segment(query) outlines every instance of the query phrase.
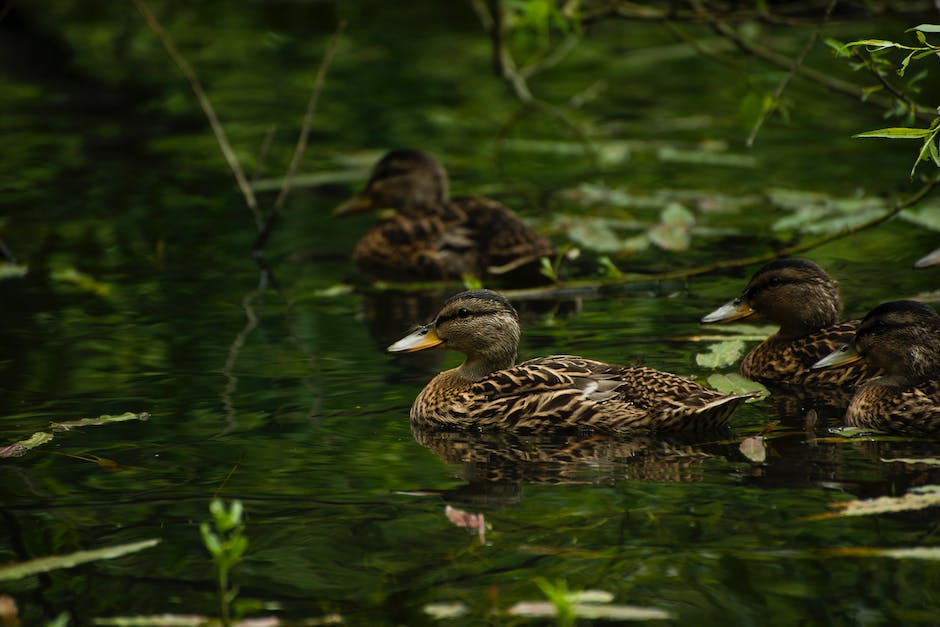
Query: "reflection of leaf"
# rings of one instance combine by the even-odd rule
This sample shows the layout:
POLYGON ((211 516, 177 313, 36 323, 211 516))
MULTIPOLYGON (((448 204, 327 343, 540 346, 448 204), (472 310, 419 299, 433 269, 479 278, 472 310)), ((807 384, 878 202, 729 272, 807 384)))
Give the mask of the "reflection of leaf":
POLYGON ((882 497, 837 503, 831 505, 840 509, 841 511, 823 514, 811 518, 815 520, 849 516, 858 516, 918 510, 940 505, 940 485, 928 485, 913 488, 906 494, 900 497, 882 497))
POLYGON ((940 458, 890 458, 892 459, 885 458, 881 458, 881 462, 894 463, 917 464, 923 465, 940 466, 940 458))
POLYGON ((11 580, 59 569, 68 568, 88 562, 115 558, 152 547, 159 543, 160 539, 150 539, 142 541, 92 550, 77 551, 71 554, 39 558, 16 564, 0 567, 0 580, 11 580))
POLYGON ((746 346, 744 341, 739 339, 732 339, 709 345, 707 352, 698 353, 695 358, 698 365, 708 368, 720 368, 734 364, 744 352, 746 346))
POLYGON ((5 447, 0 448, 0 458, 9 457, 18 457, 24 455, 29 450, 46 443, 53 439, 53 434, 45 432, 38 432, 33 434, 30 438, 12 444, 5 447))
POLYGON ((727 394, 741 394, 758 392, 760 395, 748 401, 750 402, 770 395, 770 392, 763 385, 758 382, 750 380, 737 373, 728 373, 726 374, 716 373, 709 376, 707 379, 709 386, 718 391, 727 394))

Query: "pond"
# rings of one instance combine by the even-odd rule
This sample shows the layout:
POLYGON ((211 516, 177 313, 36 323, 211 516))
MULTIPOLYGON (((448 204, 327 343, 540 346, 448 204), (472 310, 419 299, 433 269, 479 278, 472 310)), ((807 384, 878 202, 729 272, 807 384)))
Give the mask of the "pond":
MULTIPOLYGON (((578 247, 580 280, 606 285, 536 299, 514 298, 524 321, 520 358, 568 352, 616 363, 641 363, 699 380, 736 371, 738 355, 715 366, 696 358, 724 339, 742 338, 750 348, 769 327, 702 327, 699 318, 739 293, 758 263, 685 277, 618 282, 614 272, 651 274, 768 253, 874 217, 915 192, 933 163, 908 178, 916 151, 911 143, 850 137, 886 125, 882 110, 795 78, 783 92, 789 117, 772 116, 747 148, 754 98, 773 91, 786 73, 762 66, 701 24, 611 19, 590 27, 560 62, 529 80, 534 94, 566 111, 567 123, 548 113, 518 113, 519 102, 492 71, 490 44, 470 3, 389 5, 380 2, 156 3, 150 7, 196 71, 267 212, 288 166, 318 65, 339 20, 346 24, 320 97, 307 151, 263 253, 274 280, 264 281, 251 251, 258 231, 186 79, 131 3, 49 2, 10 8, 2 20, 0 126, 6 139, 0 171, 0 240, 23 269, 0 281, 0 448, 43 432, 53 438, 0 462, 0 565, 157 539, 150 549, 0 581, 0 594, 17 604, 21 624, 86 624, 118 616, 218 615, 216 570, 199 531, 214 498, 243 503, 247 552, 232 574, 239 600, 255 602, 248 615, 367 624, 528 624, 541 620, 506 614, 518 602, 548 600, 546 589, 604 591, 602 606, 634 606, 677 625, 935 624, 940 611, 937 508, 910 505, 940 481, 940 444, 907 438, 845 437, 827 431, 839 418, 824 415, 808 427, 806 411, 771 396, 742 407, 731 420, 731 432, 697 439, 412 432, 407 411, 426 381, 461 358, 453 353, 388 356, 384 347, 432 315, 456 284, 421 293, 361 286, 348 255, 372 218, 331 219, 331 210, 364 184, 371 163, 390 147, 413 146, 432 151, 447 165, 455 192, 489 195, 506 203, 560 245, 578 247), (847 502, 905 495, 894 512, 848 516, 847 502), (676 28, 732 62, 726 66, 676 37, 676 28), (588 130, 595 152, 586 151, 570 125, 588 130)), ((940 269, 912 270, 913 261, 940 245, 935 196, 891 220, 800 253, 828 269, 840 283, 846 317, 857 317, 887 299, 937 295, 940 269)), ((904 29, 936 18, 925 11, 870 20, 836 12, 822 36, 905 38, 904 29)), ((761 41, 796 57, 812 30, 750 20, 761 41)), ((819 42, 805 62, 866 84, 819 42)))

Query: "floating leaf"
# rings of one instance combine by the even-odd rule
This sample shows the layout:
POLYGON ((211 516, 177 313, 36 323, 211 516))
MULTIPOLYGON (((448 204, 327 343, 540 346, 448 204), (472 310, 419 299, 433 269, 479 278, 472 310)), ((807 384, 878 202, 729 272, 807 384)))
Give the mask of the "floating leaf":
POLYGON ((438 620, 443 620, 457 618, 466 615, 470 609, 466 605, 460 602, 453 602, 449 603, 431 603, 427 604, 422 608, 425 613, 438 620))
POLYGON ((744 341, 739 339, 732 339, 709 345, 707 352, 698 353, 695 358, 698 365, 708 368, 720 368, 734 364, 741 356, 745 352, 746 345, 744 341))
POLYGON ((28 274, 28 266, 26 265, 12 263, 4 261, 5 262, 0 262, 0 280, 3 280, 13 278, 21 278, 28 274))
MULTIPOLYGON (((571 606, 575 616, 587 619, 602 620, 670 620, 675 618, 674 614, 668 611, 657 608, 627 605, 582 603, 575 603, 571 606)), ((507 610, 510 615, 534 618, 548 618, 556 616, 556 607, 548 601, 523 601, 515 604, 507 610)))
POLYGON ((621 247, 621 241, 619 237, 609 225, 606 220, 599 218, 590 218, 579 221, 570 227, 567 234, 570 239, 582 247, 603 253, 617 252, 621 247))
POLYGON ((146 412, 139 413, 128 412, 118 415, 103 415, 96 418, 88 418, 72 421, 50 423, 50 428, 55 431, 63 431, 88 426, 97 426, 134 420, 139 420, 144 421, 150 419, 150 414, 146 412))
POLYGON ((813 517, 811 519, 823 519, 848 516, 858 516, 918 510, 940 505, 940 485, 927 485, 911 489, 908 493, 900 497, 882 497, 837 503, 831 505, 842 510, 813 517))
POLYGON ((141 541, 91 550, 84 550, 64 555, 39 558, 20 563, 0 567, 0 580, 12 580, 59 569, 70 568, 88 562, 108 559, 112 559, 153 547, 161 541, 157 539, 149 539, 141 541))
POLYGON ((766 459, 767 450, 766 449, 766 444, 763 437, 756 436, 744 439, 739 446, 741 453, 749 460, 756 463, 763 463, 766 459))
POLYGON ((0 448, 0 458, 11 457, 19 457, 25 454, 28 450, 44 444, 53 439, 53 434, 46 432, 38 432, 33 434, 30 438, 12 444, 5 447, 0 448))
POLYGON ((752 402, 771 395, 767 388, 758 382, 750 380, 737 373, 716 373, 709 376, 707 379, 709 386, 718 391, 727 394, 739 394, 756 393, 759 395, 747 402, 752 402))
POLYGON ((660 213, 660 223, 649 230, 648 235, 651 242, 662 249, 673 251, 683 251, 688 249, 691 239, 691 229, 695 222, 694 214, 679 203, 672 203, 660 213))
POLYGON ((885 458, 881 458, 881 462, 892 463, 916 464, 923 465, 940 466, 940 458, 893 458, 889 459, 885 458))

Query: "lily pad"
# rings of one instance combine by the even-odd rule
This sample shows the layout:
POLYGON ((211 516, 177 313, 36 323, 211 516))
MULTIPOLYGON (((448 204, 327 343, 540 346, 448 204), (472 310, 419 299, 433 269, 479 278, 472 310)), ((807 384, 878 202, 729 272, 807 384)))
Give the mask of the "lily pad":
POLYGON ((696 363, 702 367, 711 368, 720 368, 732 365, 743 355, 746 345, 744 341, 740 339, 732 339, 709 345, 707 351, 696 355, 696 363))
POLYGON ((754 402, 770 395, 769 390, 764 386, 758 382, 750 380, 737 373, 714 373, 707 378, 708 385, 717 391, 727 394, 740 394, 755 393, 759 394, 746 402, 754 402))

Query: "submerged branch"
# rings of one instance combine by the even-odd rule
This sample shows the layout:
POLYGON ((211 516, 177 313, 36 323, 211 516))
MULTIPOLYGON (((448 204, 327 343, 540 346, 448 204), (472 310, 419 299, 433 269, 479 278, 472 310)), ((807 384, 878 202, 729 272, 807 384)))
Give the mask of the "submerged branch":
POLYGON ((257 199, 239 163, 237 156, 228 140, 224 129, 197 75, 192 67, 180 52, 144 0, 133 0, 136 7, 163 45, 168 54, 186 78, 207 118, 225 159, 231 169, 248 208, 252 212, 257 228, 262 229, 263 218, 258 207, 257 199))

